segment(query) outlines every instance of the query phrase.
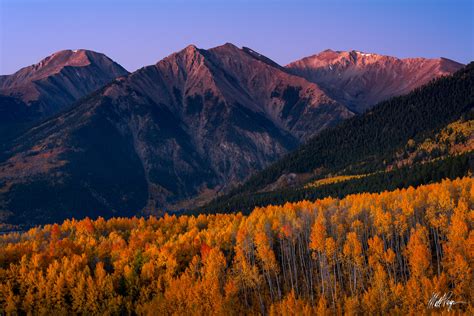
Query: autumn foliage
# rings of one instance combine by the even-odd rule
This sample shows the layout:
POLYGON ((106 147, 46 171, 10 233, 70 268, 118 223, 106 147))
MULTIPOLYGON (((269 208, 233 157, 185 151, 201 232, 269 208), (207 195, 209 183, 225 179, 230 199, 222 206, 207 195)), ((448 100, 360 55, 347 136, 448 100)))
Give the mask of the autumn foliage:
POLYGON ((473 315, 474 311, 474 181, 471 177, 418 187, 376 194, 351 195, 341 200, 330 198, 255 209, 248 217, 238 214, 136 218, 68 220, 59 225, 49 225, 22 233, 12 233, 0 237, 0 314, 28 313, 53 315, 77 313, 86 314, 211 315, 258 314, 282 315, 367 314, 417 314, 431 312, 446 312, 446 309, 427 310, 427 305, 434 292, 452 292, 454 300, 466 303, 453 306, 454 311, 473 315))

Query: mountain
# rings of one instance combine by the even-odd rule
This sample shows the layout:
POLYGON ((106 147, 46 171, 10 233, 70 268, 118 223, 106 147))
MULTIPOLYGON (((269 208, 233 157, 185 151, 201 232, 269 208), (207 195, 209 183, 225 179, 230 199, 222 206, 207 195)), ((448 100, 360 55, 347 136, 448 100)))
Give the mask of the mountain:
MULTIPOLYGON (((83 49, 79 50, 65 50, 57 52, 35 64, 21 69, 13 74, 0 76, 0 94, 11 97, 16 97, 29 107, 24 115, 26 120, 31 120, 45 118, 60 111, 82 97, 94 91, 118 77, 129 74, 124 68, 103 54, 83 49)), ((13 107, 10 112, 18 112, 13 107)))
POLYGON ((394 57, 356 51, 340 51, 326 50, 318 54, 293 62, 286 66, 289 72, 293 73, 319 85, 330 97, 345 105, 354 112, 361 113, 378 103, 391 97, 406 94, 439 76, 449 75, 462 68, 462 64, 443 58, 434 59, 416 58, 401 59, 394 57))
POLYGON ((283 155, 322 130, 352 116, 352 112, 329 97, 315 84, 290 74, 267 58, 249 49, 239 49, 230 43, 208 50, 203 50, 191 45, 153 65, 142 68, 127 76, 121 77, 99 90, 82 99, 70 110, 45 121, 9 143, 0 158, 0 209, 4 221, 19 223, 45 223, 71 217, 125 215, 133 215, 140 211, 154 211, 168 207, 181 207, 174 204, 183 200, 218 191, 240 181, 283 155))
POLYGON ((472 127, 474 100, 474 62, 452 75, 440 78, 404 96, 396 97, 380 103, 367 112, 347 120, 335 127, 324 130, 297 149, 251 177, 244 183, 227 194, 219 197, 198 211, 234 211, 249 210, 256 206, 293 200, 324 197, 330 195, 339 195, 343 192, 352 193, 371 190, 382 191, 389 188, 404 187, 408 185, 417 185, 450 177, 462 176, 473 170, 474 158, 472 154, 474 133, 472 127), (319 180, 329 183, 345 182, 341 185, 333 185, 330 189, 304 188, 309 184, 313 184, 319 180), (431 166, 425 158, 431 156, 431 166), (417 166, 412 163, 417 160, 421 163, 417 166), (352 180, 348 188, 346 180, 352 180), (440 158, 447 159, 443 163, 440 158))
POLYGON ((282 68, 269 59, 247 48, 240 49, 232 44, 227 44, 208 50, 199 49, 192 45, 160 62, 154 67, 147 67, 131 75, 133 87, 147 93, 157 103, 169 103, 175 112, 183 112, 179 115, 190 116, 192 121, 196 121, 193 115, 198 113, 201 119, 209 118, 207 109, 222 100, 231 108, 231 112, 242 111, 239 115, 247 116, 248 111, 257 113, 280 129, 299 139, 304 139, 339 121, 352 116, 351 112, 324 94, 318 86, 296 76, 287 74, 282 68), (160 76, 161 84, 159 88, 148 84, 154 81, 156 75, 160 76))

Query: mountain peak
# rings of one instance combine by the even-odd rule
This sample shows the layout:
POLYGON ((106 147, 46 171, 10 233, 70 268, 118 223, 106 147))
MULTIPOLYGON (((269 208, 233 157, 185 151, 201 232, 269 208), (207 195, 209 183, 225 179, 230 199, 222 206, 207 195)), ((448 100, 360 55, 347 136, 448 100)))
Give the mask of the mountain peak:
POLYGON ((32 65, 34 71, 48 70, 46 71, 42 71, 42 75, 47 75, 47 72, 56 72, 62 68, 66 66, 85 66, 89 65, 91 61, 87 55, 85 50, 63 50, 56 52, 43 59, 39 63, 32 65))
POLYGON ((241 50, 241 49, 232 43, 228 42, 225 43, 212 48, 210 48, 214 50, 219 49, 236 50, 241 50))
POLYGON ((35 64, 23 68, 11 75, 3 76, 0 85, 0 93, 6 95, 18 97, 23 101, 27 103, 40 101, 38 112, 48 115, 57 112, 64 106, 69 104, 109 82, 117 77, 129 74, 124 68, 103 54, 85 49, 69 49, 56 52, 35 64), (68 93, 60 93, 66 91, 68 93))
POLYGON ((202 52, 204 52, 194 44, 190 44, 184 48, 176 52, 175 52, 161 60, 156 63, 157 68, 163 65, 167 65, 175 70, 173 71, 175 72, 179 71, 183 67, 188 70, 202 63, 204 59, 202 52))
POLYGON ((161 63, 160 62, 172 59, 191 59, 198 55, 200 55, 201 49, 199 49, 196 45, 192 44, 191 44, 178 51, 173 53, 162 60, 158 61, 157 64, 161 63))
POLYGON ((365 52, 357 50, 339 51, 326 50, 319 53, 294 62, 286 66, 289 71, 321 86, 329 96, 357 112, 362 112, 381 101, 394 96, 405 94, 439 76, 453 73, 463 67, 464 65, 445 59, 407 58, 402 59, 395 57, 365 52))
POLYGON ((382 60, 386 61, 389 60, 393 62, 395 61, 406 62, 413 61, 418 62, 423 61, 425 62, 454 64, 455 70, 450 72, 454 72, 463 66, 463 65, 447 58, 442 57, 429 59, 420 57, 412 58, 400 58, 392 56, 368 52, 354 49, 345 51, 327 49, 310 56, 302 58, 302 59, 288 65, 288 67, 295 63, 304 61, 315 65, 328 66, 328 64, 343 63, 350 61, 354 63, 376 63, 382 60))
POLYGON ((190 44, 187 46, 182 50, 180 51, 189 52, 194 52, 199 50, 199 49, 196 45, 192 44, 190 44))
POLYGON ((83 62, 84 63, 91 62, 97 59, 109 59, 108 57, 101 53, 90 50, 84 49, 64 49, 66 50, 61 50, 54 53, 40 61, 38 64, 54 61, 61 62, 67 64, 71 64, 83 62))
POLYGON ((241 49, 232 43, 228 42, 226 42, 226 43, 221 46, 224 47, 231 49, 235 49, 239 50, 241 49))
POLYGON ((227 43, 209 49, 209 51, 220 52, 221 54, 225 54, 230 56, 238 54, 241 54, 242 50, 243 49, 241 49, 235 45, 227 42, 227 43))
MULTIPOLYGON (((66 67, 85 67, 94 64, 113 71, 112 76, 118 76, 128 73, 125 69, 103 54, 94 51, 82 49, 66 50, 58 51, 43 59, 37 63, 21 69, 8 77, 17 79, 9 85, 19 86, 24 84, 27 82, 37 81, 56 74, 66 67)), ((6 88, 4 86, 0 88, 6 88)))
POLYGON ((317 54, 313 55, 307 58, 310 59, 317 60, 325 62, 337 62, 349 60, 352 62, 356 63, 359 61, 370 59, 375 60, 382 58, 392 58, 396 59, 395 57, 391 57, 377 54, 373 53, 369 53, 358 50, 353 49, 348 51, 336 51, 328 49, 317 54))

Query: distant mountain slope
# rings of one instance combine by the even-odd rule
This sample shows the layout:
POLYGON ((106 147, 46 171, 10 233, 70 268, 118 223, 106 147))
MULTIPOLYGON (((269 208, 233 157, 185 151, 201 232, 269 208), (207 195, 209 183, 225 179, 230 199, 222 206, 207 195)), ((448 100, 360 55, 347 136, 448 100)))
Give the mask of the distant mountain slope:
POLYGON ((336 127, 323 131, 298 149, 253 176, 242 185, 233 190, 228 194, 218 198, 210 204, 212 209, 225 209, 226 205, 236 205, 235 201, 239 199, 251 199, 253 194, 276 188, 274 184, 291 174, 303 175, 306 179, 318 177, 322 178, 326 175, 341 172, 345 174, 369 174, 377 171, 389 169, 399 162, 400 148, 404 148, 410 139, 424 140, 427 136, 464 116, 471 117, 474 106, 474 62, 452 75, 439 79, 420 88, 405 96, 393 98, 381 103, 365 114, 347 120, 336 127))
POLYGON ((405 94, 437 77, 451 74, 463 67, 460 63, 444 58, 433 59, 413 58, 400 59, 395 57, 364 53, 357 51, 337 51, 327 50, 291 63, 285 67, 292 73, 303 77, 312 82, 316 83, 331 97, 356 112, 360 113, 378 103, 391 97, 405 94))
POLYGON ((18 98, 29 106, 30 117, 34 115, 41 119, 58 112, 75 101, 99 88, 120 76, 129 74, 124 68, 103 54, 87 50, 64 50, 55 53, 36 64, 24 68, 11 75, 0 76, 0 94, 18 98))
POLYGON ((78 102, 71 110, 44 122, 10 143, 0 161, 0 206, 4 220, 19 223, 41 223, 55 221, 70 217, 126 215, 135 214, 142 210, 155 212, 188 198, 238 182, 296 147, 306 139, 354 114, 324 94, 317 85, 287 73, 268 59, 252 51, 227 44, 206 51, 191 46, 162 60, 155 65, 145 67, 108 85, 78 102))

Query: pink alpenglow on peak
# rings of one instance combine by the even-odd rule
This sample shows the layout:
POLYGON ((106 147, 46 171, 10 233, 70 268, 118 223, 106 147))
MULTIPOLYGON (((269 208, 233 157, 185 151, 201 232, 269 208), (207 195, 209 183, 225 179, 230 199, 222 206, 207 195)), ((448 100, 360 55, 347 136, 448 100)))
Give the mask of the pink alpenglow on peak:
POLYGON ((312 82, 317 84, 331 97, 356 112, 363 112, 377 103, 394 96, 405 94, 437 77, 451 74, 463 67, 463 64, 444 58, 433 59, 417 58, 409 58, 401 59, 394 57, 358 51, 334 51, 329 49, 322 52, 291 63, 286 66, 289 72, 303 77, 312 82))
POLYGON ((42 117, 51 115, 70 105, 75 101, 105 85, 120 76, 129 74, 124 68, 103 54, 88 50, 77 49, 75 50, 64 50, 56 52, 33 65, 21 69, 13 74, 0 77, 0 94, 17 97, 30 106, 36 107, 35 111, 42 117))

